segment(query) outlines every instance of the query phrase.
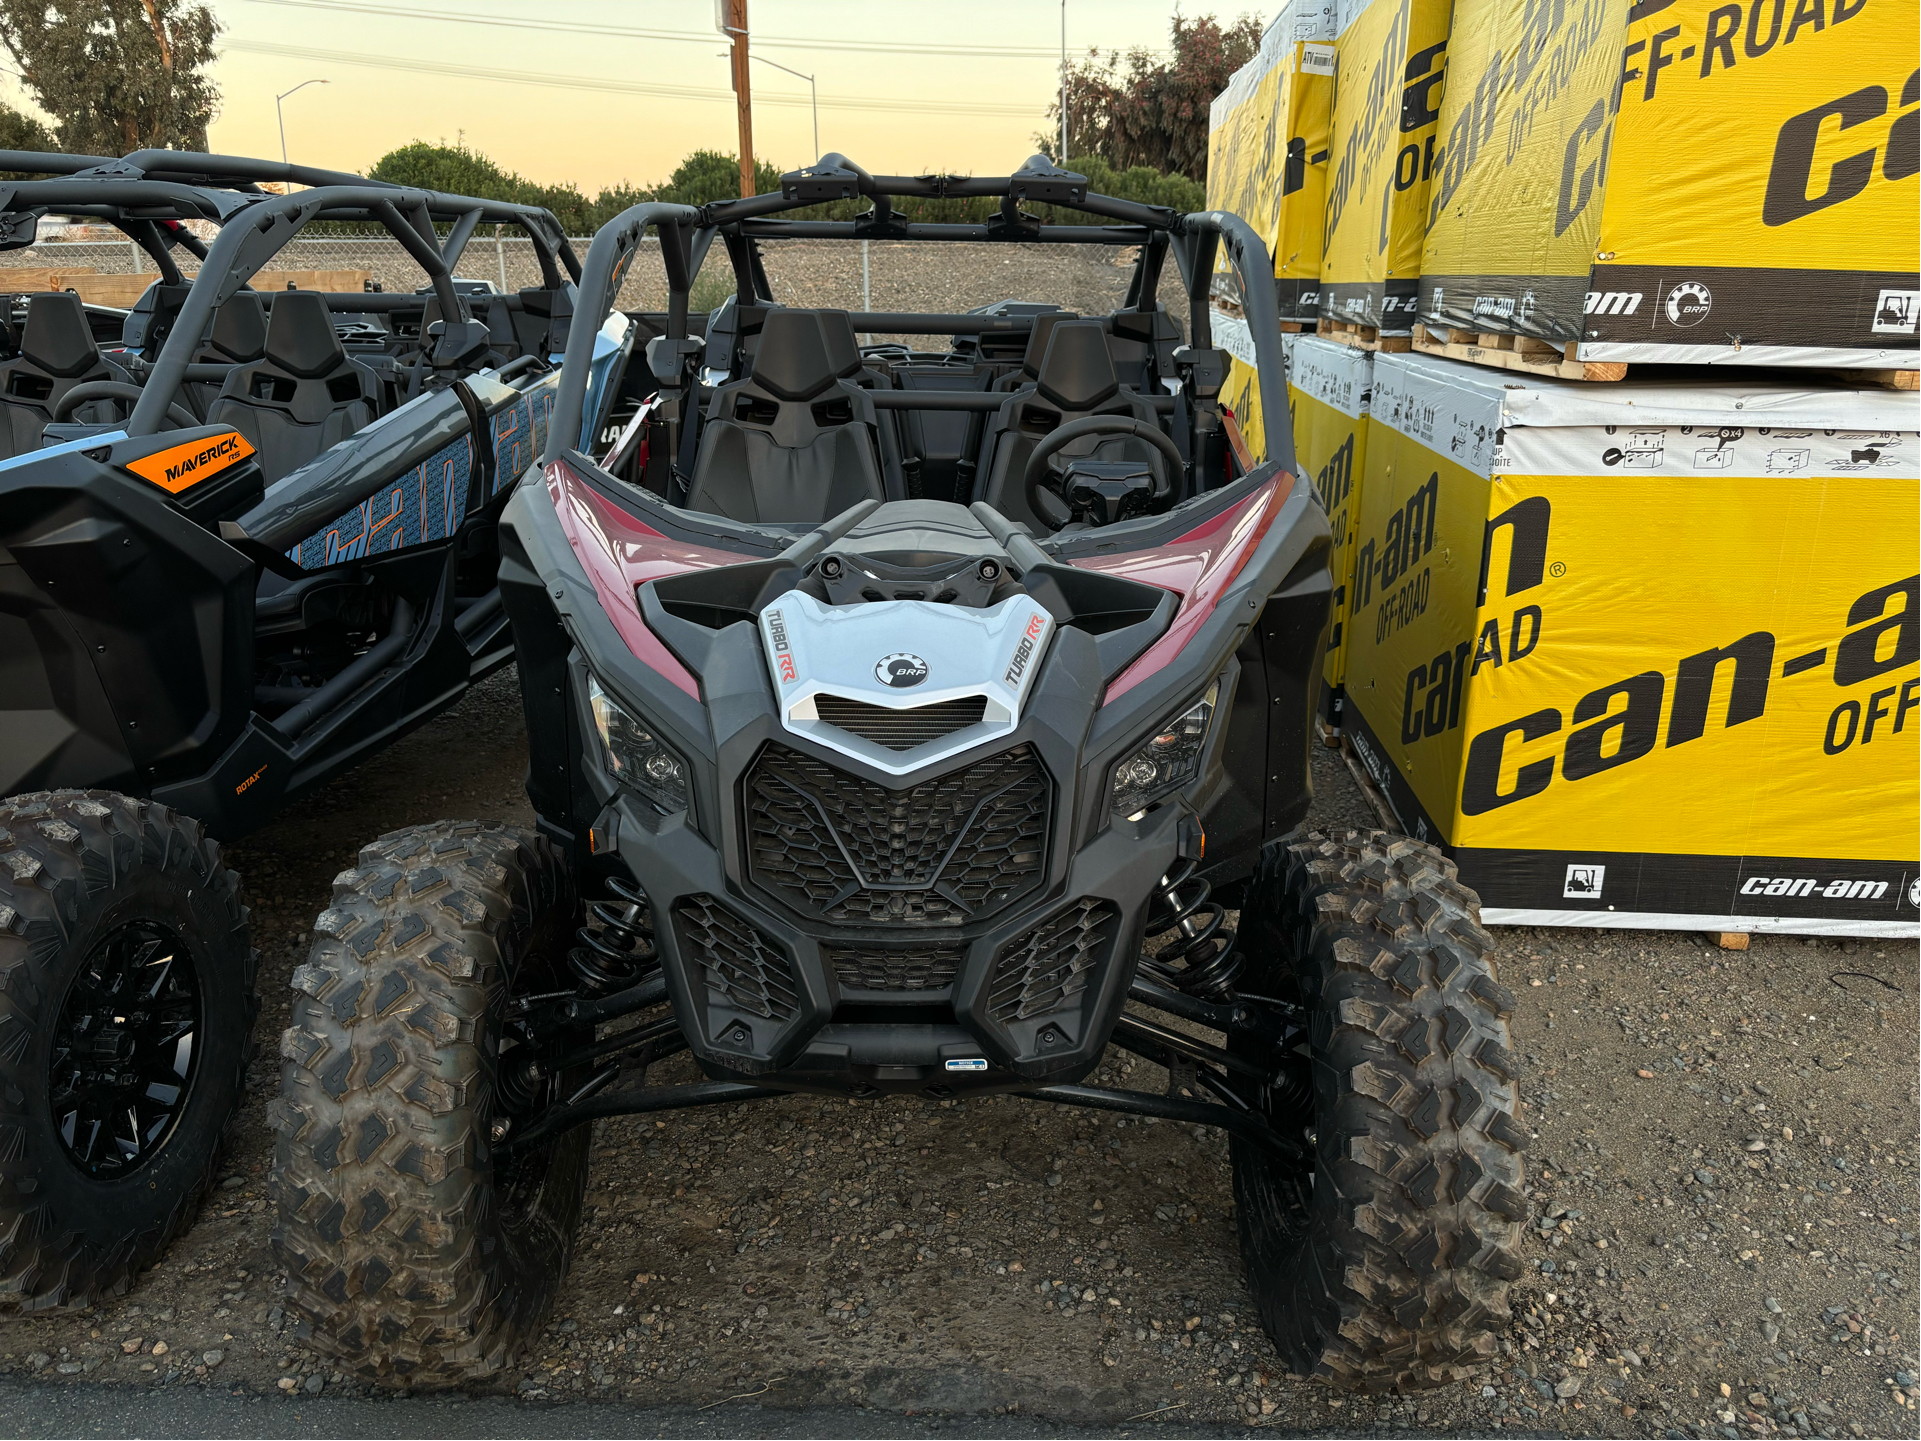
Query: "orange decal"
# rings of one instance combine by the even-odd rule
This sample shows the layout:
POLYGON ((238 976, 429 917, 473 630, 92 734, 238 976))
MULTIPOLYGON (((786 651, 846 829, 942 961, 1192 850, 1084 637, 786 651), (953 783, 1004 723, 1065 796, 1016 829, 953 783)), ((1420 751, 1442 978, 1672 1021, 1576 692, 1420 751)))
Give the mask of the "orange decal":
POLYGON ((124 462, 125 468, 173 494, 177 494, 253 455, 256 449, 237 432, 229 432, 202 438, 124 462))
POLYGON ((265 764, 235 787, 235 793, 239 795, 252 786, 260 777, 268 767, 265 764))

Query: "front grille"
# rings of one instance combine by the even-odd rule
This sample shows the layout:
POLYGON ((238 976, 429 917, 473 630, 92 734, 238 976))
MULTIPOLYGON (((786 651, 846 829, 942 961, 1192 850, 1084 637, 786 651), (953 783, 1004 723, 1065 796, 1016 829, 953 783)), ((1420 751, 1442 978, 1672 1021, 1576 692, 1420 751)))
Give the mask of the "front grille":
POLYGON ((821 951, 842 987, 884 991, 913 991, 937 989, 952 983, 964 959, 964 948, 957 946, 928 947, 908 950, 859 945, 824 944, 821 951))
POLYGON ((1033 747, 1024 744, 940 777, 896 790, 859 778, 777 743, 762 750, 743 782, 750 877, 803 913, 843 924, 953 927, 995 912, 1041 881, 1051 807, 1051 785, 1033 747))
POLYGON ((1118 927, 1119 909, 1111 902, 1085 897, 1056 916, 1013 941, 998 957, 987 995, 990 1017, 1003 1024, 1055 1011, 1086 988, 1091 973, 1107 949, 1118 927))
POLYGON ((683 953, 699 965, 714 999, 743 1012, 785 1023, 797 1013, 797 988, 789 961, 779 948, 750 924, 728 912, 711 895, 699 894, 679 899, 674 906, 674 916, 683 953))
POLYGON ((905 751, 938 740, 982 721, 986 703, 985 696, 963 697, 905 710, 896 710, 845 697, 823 694, 815 696, 816 713, 821 721, 895 751, 905 751))

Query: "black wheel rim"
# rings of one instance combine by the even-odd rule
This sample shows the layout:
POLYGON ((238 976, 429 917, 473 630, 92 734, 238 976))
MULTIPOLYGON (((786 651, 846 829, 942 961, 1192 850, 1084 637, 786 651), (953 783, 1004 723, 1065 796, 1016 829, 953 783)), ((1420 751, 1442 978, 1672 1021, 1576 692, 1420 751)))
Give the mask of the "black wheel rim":
POLYGON ((71 1163, 94 1179, 119 1179, 146 1165, 164 1148, 187 1102, 200 1061, 201 995, 193 955, 179 937, 165 926, 143 920, 125 924, 97 942, 64 999, 51 1049, 48 1088, 53 1124, 71 1163))

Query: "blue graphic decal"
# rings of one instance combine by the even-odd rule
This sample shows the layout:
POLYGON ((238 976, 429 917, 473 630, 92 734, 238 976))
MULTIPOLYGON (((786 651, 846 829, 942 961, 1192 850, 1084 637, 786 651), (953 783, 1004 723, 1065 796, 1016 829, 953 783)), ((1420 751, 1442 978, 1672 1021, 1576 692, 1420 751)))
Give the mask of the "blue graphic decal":
POLYGON ((451 537, 465 514, 474 458, 471 436, 462 436, 376 491, 373 495, 288 551, 288 557, 304 569, 311 570, 451 537))
POLYGON ((557 379, 556 375, 543 380, 492 417, 495 472, 493 492, 497 495, 509 490, 536 461, 544 447, 548 425, 557 397, 557 379))

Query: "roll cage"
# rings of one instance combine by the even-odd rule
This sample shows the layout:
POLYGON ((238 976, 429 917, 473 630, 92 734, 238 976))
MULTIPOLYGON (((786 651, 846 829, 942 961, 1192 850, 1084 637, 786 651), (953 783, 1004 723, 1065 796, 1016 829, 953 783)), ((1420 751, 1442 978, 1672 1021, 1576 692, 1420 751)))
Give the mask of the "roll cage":
MULTIPOLYGON (((0 251, 34 243, 39 218, 49 213, 102 221, 120 230, 154 261, 160 284, 190 287, 156 357, 137 365, 142 392, 124 427, 134 438, 157 431, 186 381, 210 379, 192 359, 215 310, 239 291, 300 232, 318 222, 377 225, 399 244, 425 273, 443 318, 464 314, 452 277, 468 242, 481 224, 515 225, 530 239, 546 290, 563 291, 580 276, 580 264, 555 216, 537 207, 407 188, 333 171, 245 158, 148 149, 121 159, 0 150, 0 251), (182 223, 198 219, 222 227, 212 243, 205 243, 182 223), (176 246, 200 262, 200 274, 190 282, 172 253, 176 246), (263 188, 270 183, 313 187, 286 195, 263 188), (50 177, 7 181, 4 176, 23 173, 50 177)), ((484 337, 485 325, 470 320, 445 322, 429 358, 436 368, 452 367, 484 337)), ((362 313, 420 308, 421 296, 354 293, 324 296, 331 310, 362 313)))
MULTIPOLYGON (((1124 307, 1152 311, 1165 254, 1172 250, 1189 303, 1189 347, 1211 349, 1210 281, 1223 244, 1245 285, 1247 322, 1255 348, 1268 460, 1291 472, 1295 464, 1291 428, 1273 419, 1289 415, 1271 261, 1260 238, 1239 216, 1223 211, 1184 213, 1089 192, 1086 178, 1036 155, 1012 176, 993 178, 945 176, 875 176, 837 152, 783 177, 780 193, 692 206, 651 202, 638 203, 600 228, 581 271, 575 324, 570 331, 557 414, 584 414, 595 333, 610 311, 646 231, 658 234, 670 294, 665 334, 649 344, 649 365, 664 385, 673 378, 677 343, 688 339, 688 301, 693 282, 718 237, 735 274, 738 306, 775 304, 756 242, 767 239, 843 239, 1090 244, 1140 247, 1124 307), (910 222, 893 208, 901 197, 936 199, 999 197, 1000 209, 985 223, 910 222), (855 198, 869 199, 872 206, 852 221, 780 218, 788 212, 855 198), (1115 222, 1109 225, 1045 224, 1021 208, 1023 202, 1067 207, 1115 222)), ((856 329, 883 333, 959 333, 1032 328, 1028 316, 854 314, 856 329)), ((592 445, 591 418, 579 433, 557 425, 550 433, 544 463, 592 445)), ((890 408, 951 408, 953 398, 925 392, 890 408)))

